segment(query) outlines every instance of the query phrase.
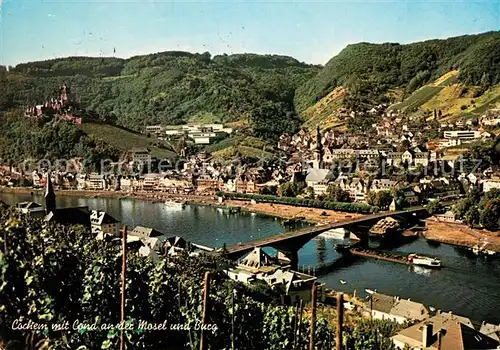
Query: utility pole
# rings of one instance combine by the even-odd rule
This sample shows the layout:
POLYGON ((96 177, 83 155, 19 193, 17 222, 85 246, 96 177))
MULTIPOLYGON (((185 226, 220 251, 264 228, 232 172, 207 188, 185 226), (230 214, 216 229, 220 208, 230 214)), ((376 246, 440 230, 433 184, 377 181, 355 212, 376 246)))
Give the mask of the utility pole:
POLYGON ((207 321, 207 311, 208 307, 209 297, 210 272, 206 272, 205 275, 204 281, 203 300, 203 305, 202 322, 201 327, 200 346, 200 350, 206 350, 207 346, 205 338, 205 330, 204 332, 205 325, 207 321))
POLYGON ((235 311, 234 302, 236 291, 233 287, 232 298, 232 302, 231 325, 231 349, 234 350, 235 348, 235 341, 234 337, 235 325, 234 326, 235 311))
POLYGON ((297 346, 297 342, 298 324, 298 316, 299 308, 299 304, 298 302, 295 306, 295 312, 294 323, 293 334, 294 336, 293 341, 292 350, 295 350, 297 346))
POLYGON ((126 254, 127 246, 126 248, 127 234, 127 228, 124 224, 122 231, 122 277, 121 300, 121 322, 122 328, 120 338, 120 350, 125 350, 124 338, 124 334, 123 330, 125 319, 125 295, 126 273, 126 254))
POLYGON ((312 287, 312 303, 311 318, 310 335, 309 350, 314 350, 315 348, 314 336, 315 334, 316 313, 316 284, 314 283, 312 287))
POLYGON ((337 312, 336 333, 336 350, 342 350, 342 343, 343 337, 342 339, 343 318, 343 295, 344 294, 341 293, 337 294, 337 312))
POLYGON ((300 348, 301 346, 301 340, 299 336, 301 327, 302 325, 303 304, 303 300, 301 299, 300 298, 299 305, 299 318, 297 330, 296 334, 297 340, 297 348, 300 348))

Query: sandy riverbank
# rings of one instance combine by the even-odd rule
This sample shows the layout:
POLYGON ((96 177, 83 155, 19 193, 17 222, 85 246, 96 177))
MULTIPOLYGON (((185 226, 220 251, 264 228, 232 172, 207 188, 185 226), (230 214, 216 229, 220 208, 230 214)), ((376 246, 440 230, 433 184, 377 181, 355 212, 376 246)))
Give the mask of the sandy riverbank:
MULTIPOLYGON (((190 204, 214 206, 238 207, 243 210, 287 219, 303 217, 305 221, 313 223, 325 224, 337 221, 345 221, 363 216, 363 214, 338 212, 338 211, 310 208, 268 203, 257 203, 252 205, 250 201, 232 200, 227 200, 220 204, 215 196, 187 195, 141 192, 129 193, 118 191, 86 191, 58 190, 55 194, 67 196, 113 198, 130 198, 151 201, 163 201, 169 199, 175 199, 184 201, 190 204)), ((43 189, 20 188, 0 188, 0 192, 17 193, 28 194, 32 192, 37 193, 43 193, 43 189)))
POLYGON ((424 234, 425 238, 435 241, 461 246, 472 247, 481 242, 481 246, 484 242, 488 242, 484 248, 500 252, 500 232, 491 232, 483 230, 472 229, 466 225, 457 223, 451 223, 428 219, 426 225, 427 230, 424 234))

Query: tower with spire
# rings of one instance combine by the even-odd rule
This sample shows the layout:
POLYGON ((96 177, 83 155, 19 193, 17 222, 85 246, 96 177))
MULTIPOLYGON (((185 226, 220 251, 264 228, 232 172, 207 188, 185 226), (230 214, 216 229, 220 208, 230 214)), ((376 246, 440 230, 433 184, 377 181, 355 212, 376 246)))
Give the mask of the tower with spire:
POLYGON ((46 214, 48 214, 51 212, 55 212, 56 208, 56 197, 54 192, 50 174, 48 171, 47 176, 46 186, 44 198, 44 203, 46 214))
POLYGON ((321 139, 321 135, 319 125, 317 126, 316 135, 316 148, 314 152, 314 155, 313 168, 322 169, 323 167, 323 149, 321 139))

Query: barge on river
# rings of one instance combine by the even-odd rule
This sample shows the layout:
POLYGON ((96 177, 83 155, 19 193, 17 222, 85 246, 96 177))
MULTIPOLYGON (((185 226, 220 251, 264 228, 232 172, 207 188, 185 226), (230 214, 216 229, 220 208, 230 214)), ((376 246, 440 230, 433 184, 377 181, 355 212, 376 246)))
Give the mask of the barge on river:
POLYGON ((416 265, 431 268, 438 268, 442 267, 440 260, 435 258, 427 257, 415 254, 409 254, 408 256, 401 254, 391 252, 387 252, 376 250, 349 247, 348 245, 338 244, 336 246, 336 250, 342 253, 347 254, 351 254, 357 256, 368 258, 372 258, 380 260, 410 265, 416 265))

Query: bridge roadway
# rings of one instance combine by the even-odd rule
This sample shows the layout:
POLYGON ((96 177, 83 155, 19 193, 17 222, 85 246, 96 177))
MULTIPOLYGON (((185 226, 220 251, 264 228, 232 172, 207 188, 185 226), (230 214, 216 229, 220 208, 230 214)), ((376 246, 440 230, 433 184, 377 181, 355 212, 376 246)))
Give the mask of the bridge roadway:
POLYGON ((404 215, 426 211, 424 205, 403 210, 392 212, 386 212, 362 216, 362 217, 347 221, 343 221, 322 225, 286 232, 282 234, 272 236, 246 243, 237 244, 227 247, 227 252, 229 256, 240 256, 256 247, 261 247, 281 245, 286 244, 287 241, 298 240, 303 241, 305 243, 323 232, 333 229, 340 228, 382 219, 388 217, 404 215))

